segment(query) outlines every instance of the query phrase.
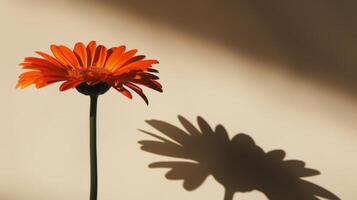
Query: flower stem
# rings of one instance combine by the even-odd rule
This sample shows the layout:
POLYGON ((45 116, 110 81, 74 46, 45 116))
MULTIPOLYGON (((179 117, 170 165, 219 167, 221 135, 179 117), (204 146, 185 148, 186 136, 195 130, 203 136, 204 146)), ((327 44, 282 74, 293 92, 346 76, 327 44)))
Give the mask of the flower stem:
POLYGON ((234 190, 228 189, 226 187, 225 192, 224 200, 233 200, 234 194, 234 190))
POLYGON ((97 191, 98 189, 97 182, 98 177, 97 172, 97 158, 96 131, 96 127, 97 107, 97 103, 98 95, 91 95, 90 98, 90 200, 97 200, 97 191))

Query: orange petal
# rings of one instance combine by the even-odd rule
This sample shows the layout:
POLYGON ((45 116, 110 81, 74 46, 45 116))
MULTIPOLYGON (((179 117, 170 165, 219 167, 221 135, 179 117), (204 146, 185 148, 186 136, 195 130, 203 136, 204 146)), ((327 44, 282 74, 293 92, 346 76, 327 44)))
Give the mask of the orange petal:
POLYGON ((79 63, 76 56, 75 55, 72 50, 71 50, 67 47, 62 45, 60 46, 59 47, 62 52, 62 53, 72 66, 77 67, 79 66, 79 63))
POLYGON ((141 88, 136 85, 129 82, 128 82, 124 84, 135 92, 144 100, 147 105, 149 105, 149 104, 148 100, 146 96, 143 92, 141 88))
POLYGON ((141 79, 137 80, 133 79, 135 80, 131 80, 131 82, 146 86, 147 87, 148 87, 157 91, 161 92, 163 91, 162 88, 161 84, 154 80, 149 80, 141 79))
POLYGON ((52 52, 59 62, 65 66, 69 67, 73 69, 74 67, 69 60, 68 61, 65 55, 64 56, 59 46, 54 45, 50 45, 52 46, 50 47, 52 52))
POLYGON ((131 91, 129 91, 125 88, 121 86, 119 87, 114 87, 114 88, 125 96, 129 98, 130 99, 132 99, 132 94, 129 92, 131 91))
POLYGON ((74 80, 70 80, 72 81, 67 81, 61 84, 60 89, 59 87, 60 91, 64 91, 75 87, 79 85, 81 82, 82 81, 74 80))
POLYGON ((159 78, 159 77, 153 74, 147 73, 140 73, 139 75, 145 79, 158 80, 159 78))
POLYGON ((46 60, 41 58, 31 57, 25 57, 24 62, 29 63, 37 63, 47 65, 49 66, 53 66, 54 64, 46 60))
POLYGON ((156 69, 151 68, 147 70, 149 72, 154 73, 158 73, 160 72, 156 69))
POLYGON ((16 88, 20 88, 19 87, 22 89, 26 88, 27 87, 32 84, 34 84, 34 80, 19 80, 16 86, 16 88))
POLYGON ((43 70, 48 71, 52 71, 60 73, 65 73, 65 70, 60 66, 53 64, 53 63, 41 58, 30 57, 26 57, 24 60, 25 63, 20 63, 21 67, 22 65, 24 69, 37 69, 43 71, 43 70))
POLYGON ((142 60, 147 56, 141 55, 137 55, 139 56, 135 56, 131 58, 125 63, 122 65, 127 65, 134 62, 142 60))
POLYGON ((96 67, 100 67, 100 68, 104 67, 104 66, 106 59, 107 55, 107 51, 106 47, 105 47, 101 45, 97 47, 95 55, 94 64, 96 67))
POLYGON ((36 53, 44 58, 48 61, 57 66, 61 68, 65 68, 67 67, 63 66, 63 64, 62 64, 55 58, 43 52, 37 51, 36 52, 36 53))
POLYGON ((119 47, 118 47, 114 49, 112 54, 109 56, 107 61, 105 65, 105 69, 110 70, 108 71, 112 71, 117 64, 118 63, 120 62, 120 58, 123 53, 124 52, 126 47, 125 46, 121 46, 119 47))
POLYGON ((77 43, 76 43, 74 48, 74 52, 78 57, 80 59, 77 59, 81 62, 81 66, 86 67, 87 67, 87 52, 86 48, 84 44, 80 42, 79 42, 77 43))
POLYGON ((114 71, 122 66, 131 58, 137 53, 137 49, 132 49, 134 50, 131 50, 121 55, 118 63, 116 63, 112 70, 114 71))
POLYGON ((41 75, 41 72, 37 71, 30 71, 22 73, 19 77, 21 78, 24 77, 29 78, 33 77, 37 77, 41 75))
POLYGON ((51 69, 46 66, 42 66, 36 65, 30 63, 30 64, 25 63, 23 66, 23 69, 28 69, 35 70, 39 71, 44 74, 49 74, 49 75, 53 74, 65 76, 68 74, 62 71, 56 70, 51 69))
POLYGON ((91 41, 87 46, 87 48, 86 48, 88 60, 87 61, 87 66, 89 66, 89 67, 93 65, 93 63, 95 55, 96 45, 96 41, 91 41))
POLYGON ((37 88, 41 88, 56 82, 62 81, 65 79, 61 78, 54 78, 56 77, 51 78, 45 77, 47 78, 40 78, 35 81, 36 87, 37 88))
POLYGON ((118 75, 125 72, 132 70, 142 70, 144 71, 148 69, 153 64, 155 64, 160 63, 156 60, 142 60, 124 66, 115 71, 114 75, 118 75))
POLYGON ((19 76, 19 80, 16 86, 16 88, 21 87, 23 89, 28 86, 35 83, 36 80, 42 76, 41 72, 37 71, 30 71, 23 73, 19 76))

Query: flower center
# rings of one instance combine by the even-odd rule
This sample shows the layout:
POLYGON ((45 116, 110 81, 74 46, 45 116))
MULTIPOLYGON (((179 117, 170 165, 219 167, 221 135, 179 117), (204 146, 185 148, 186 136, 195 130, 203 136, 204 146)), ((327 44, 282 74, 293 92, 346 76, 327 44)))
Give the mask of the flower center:
POLYGON ((88 85, 87 82, 84 82, 82 83, 76 87, 77 91, 85 95, 90 95, 90 96, 94 95, 98 95, 96 96, 103 94, 109 90, 111 86, 103 82, 100 82, 96 84, 92 85, 88 85))

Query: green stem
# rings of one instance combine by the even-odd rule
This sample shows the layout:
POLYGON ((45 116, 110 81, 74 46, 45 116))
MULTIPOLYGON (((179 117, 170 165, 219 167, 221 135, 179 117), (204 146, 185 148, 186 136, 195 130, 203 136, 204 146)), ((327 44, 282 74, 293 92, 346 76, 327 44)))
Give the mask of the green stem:
POLYGON ((96 126, 97 106, 97 102, 98 96, 96 95, 91 95, 90 98, 90 179, 91 177, 90 184, 90 200, 97 200, 97 192, 98 188, 97 181, 98 183, 97 166, 97 159, 96 130, 96 126))
POLYGON ((228 189, 226 187, 225 192, 224 200, 233 200, 234 194, 235 193, 234 190, 228 189))

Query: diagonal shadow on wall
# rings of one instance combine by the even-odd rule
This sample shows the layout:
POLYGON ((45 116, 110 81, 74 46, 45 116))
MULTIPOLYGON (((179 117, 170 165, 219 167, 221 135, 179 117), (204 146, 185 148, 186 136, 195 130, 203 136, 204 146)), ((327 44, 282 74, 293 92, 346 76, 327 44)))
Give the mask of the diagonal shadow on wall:
POLYGON ((218 43, 239 54, 253 59, 271 63, 275 66, 285 70, 316 83, 340 90, 355 96, 357 91, 357 83, 354 78, 357 71, 357 41, 356 37, 357 33, 357 12, 355 12, 357 1, 318 0, 314 1, 255 1, 233 0, 198 0, 188 1, 166 0, 93 0, 101 4, 108 4, 111 8, 124 9, 147 20, 158 22, 172 28, 189 34, 213 43, 218 43))
POLYGON ((193 190, 199 187, 209 175, 213 176, 217 182, 221 184, 225 189, 224 200, 232 200, 235 192, 247 192, 255 190, 261 191, 271 200, 318 200, 318 197, 333 200, 341 199, 326 189, 302 178, 320 174, 316 169, 305 168, 305 163, 300 160, 284 160, 285 155, 285 151, 279 149, 267 152, 264 152, 262 148, 255 144, 254 140, 249 135, 243 134, 237 134, 231 140, 227 132, 223 126, 219 125, 214 129, 201 117, 197 118, 198 128, 182 116, 178 116, 179 120, 185 129, 181 129, 164 121, 156 120, 148 120, 147 123, 164 135, 162 136, 142 130, 142 132, 153 137, 158 140, 143 140, 138 142, 141 144, 141 149, 147 152, 164 156, 179 158, 179 161, 166 161, 153 163, 148 166, 151 168, 168 168, 169 172, 166 174, 166 178, 172 180, 183 180, 183 187, 188 191, 193 190))

